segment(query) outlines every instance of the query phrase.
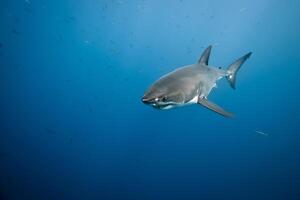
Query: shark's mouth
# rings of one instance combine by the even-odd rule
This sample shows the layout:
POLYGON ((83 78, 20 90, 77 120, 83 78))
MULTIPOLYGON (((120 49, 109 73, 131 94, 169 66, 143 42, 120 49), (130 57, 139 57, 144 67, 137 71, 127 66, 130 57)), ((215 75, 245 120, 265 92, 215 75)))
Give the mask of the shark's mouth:
POLYGON ((172 108, 176 106, 177 105, 172 103, 164 104, 160 104, 154 103, 150 105, 156 109, 165 110, 163 109, 168 109, 172 108))
POLYGON ((169 109, 174 107, 178 105, 177 103, 173 102, 166 102, 158 101, 158 99, 156 99, 142 98, 143 103, 147 104, 147 105, 151 106, 156 109, 164 110, 165 109, 169 109))

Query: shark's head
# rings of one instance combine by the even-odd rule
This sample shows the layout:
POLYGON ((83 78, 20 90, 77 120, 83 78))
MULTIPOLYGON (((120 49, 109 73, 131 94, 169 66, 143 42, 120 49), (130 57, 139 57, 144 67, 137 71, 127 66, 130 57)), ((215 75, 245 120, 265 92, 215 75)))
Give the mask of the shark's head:
POLYGON ((179 106, 184 103, 184 98, 182 94, 180 92, 176 91, 169 90, 168 88, 163 88, 157 87, 154 85, 147 91, 146 92, 142 98, 142 102, 148 105, 152 106, 157 109, 169 109, 174 107, 179 106))

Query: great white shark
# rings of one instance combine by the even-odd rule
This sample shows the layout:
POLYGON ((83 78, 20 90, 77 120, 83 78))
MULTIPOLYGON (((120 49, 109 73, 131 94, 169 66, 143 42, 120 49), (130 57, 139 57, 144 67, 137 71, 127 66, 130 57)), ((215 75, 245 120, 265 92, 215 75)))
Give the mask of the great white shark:
POLYGON ((191 104, 198 104, 227 117, 232 117, 233 114, 225 110, 216 104, 208 100, 208 96, 214 87, 216 87, 216 82, 224 77, 228 80, 231 87, 235 90, 236 75, 243 63, 251 56, 252 52, 248 53, 234 62, 225 70, 208 65, 210 55, 212 47, 210 44, 205 50, 196 64, 193 64, 181 67, 163 76, 151 85, 142 98, 143 103, 153 106, 154 108, 163 110, 191 104))

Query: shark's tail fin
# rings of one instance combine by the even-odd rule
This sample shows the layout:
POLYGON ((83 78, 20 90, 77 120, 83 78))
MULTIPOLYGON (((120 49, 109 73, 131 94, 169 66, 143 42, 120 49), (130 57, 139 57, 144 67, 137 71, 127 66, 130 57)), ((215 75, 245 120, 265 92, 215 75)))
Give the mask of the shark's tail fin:
POLYGON ((230 65, 229 66, 226 72, 226 77, 229 82, 231 87, 234 89, 235 89, 236 75, 238 71, 244 62, 251 56, 252 52, 250 52, 248 53, 242 57, 240 58, 230 65))

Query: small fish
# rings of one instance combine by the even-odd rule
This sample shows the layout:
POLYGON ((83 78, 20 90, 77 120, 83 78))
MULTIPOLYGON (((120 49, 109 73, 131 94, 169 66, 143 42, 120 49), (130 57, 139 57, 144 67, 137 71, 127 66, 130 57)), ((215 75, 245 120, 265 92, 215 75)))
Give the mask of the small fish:
POLYGON ((266 136, 270 135, 261 131, 255 131, 256 133, 266 136))

